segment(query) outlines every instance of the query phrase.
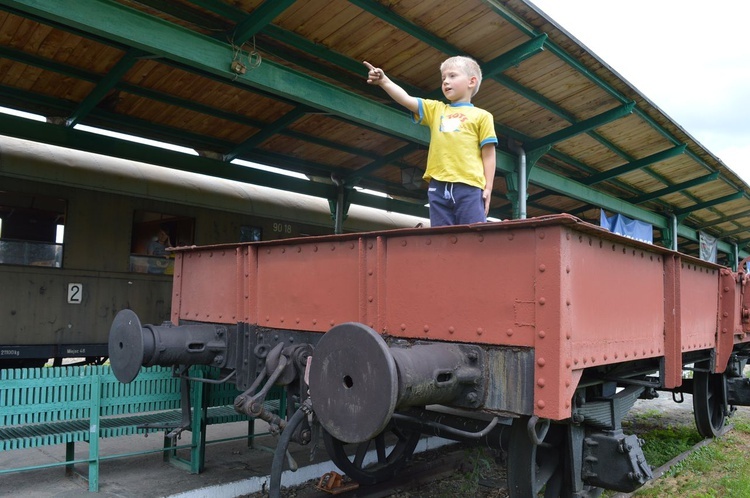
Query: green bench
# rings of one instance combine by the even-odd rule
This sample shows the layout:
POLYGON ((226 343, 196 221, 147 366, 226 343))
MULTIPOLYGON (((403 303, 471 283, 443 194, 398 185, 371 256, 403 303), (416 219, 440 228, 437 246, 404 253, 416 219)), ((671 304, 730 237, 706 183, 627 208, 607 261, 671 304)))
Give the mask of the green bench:
MULTIPOLYGON (((88 463, 89 491, 99 491, 99 463, 103 460, 163 451, 165 459, 193 473, 203 471, 205 456, 206 426, 248 420, 248 439, 254 438, 253 420, 234 411, 233 401, 238 392, 233 384, 210 384, 191 381, 191 388, 190 443, 178 446, 174 438, 166 437, 171 427, 180 425, 182 414, 181 410, 180 379, 173 377, 171 368, 154 367, 142 370, 133 382, 126 384, 118 382, 107 365, 11 370, 0 370, 0 451, 65 444, 65 461, 0 470, 0 474, 64 465, 68 475, 73 473, 75 464, 88 463), (99 456, 99 439, 161 431, 165 433, 163 449, 144 452, 99 456), (75 444, 79 442, 89 443, 88 459, 75 460, 75 444), (178 457, 178 450, 187 450, 189 459, 178 457)), ((190 370, 191 377, 214 377, 217 372, 199 366, 190 370)), ((276 411, 284 405, 277 391, 273 391, 266 408, 276 411)))
MULTIPOLYGON (((213 444, 247 438, 248 447, 254 447, 254 440, 256 436, 263 435, 255 433, 255 419, 238 413, 234 408, 234 400, 241 393, 232 382, 218 384, 212 383, 200 384, 202 388, 200 393, 193 393, 194 398, 191 402, 191 406, 203 406, 202 413, 193 412, 194 418, 192 425, 201 429, 192 433, 192 441, 190 445, 190 459, 180 458, 175 450, 164 454, 173 465, 184 467, 192 473, 198 473, 203 471, 205 462, 205 444, 213 444), (247 421, 247 435, 206 441, 206 426, 236 422, 247 421)), ((278 387, 273 387, 269 392, 263 405, 266 409, 283 417, 286 409, 285 391, 278 387)), ((216 379, 219 375, 218 369, 207 367, 200 367, 197 375, 191 370, 191 375, 204 377, 210 379, 216 379)), ((170 441, 165 439, 165 449, 169 448, 170 441)))

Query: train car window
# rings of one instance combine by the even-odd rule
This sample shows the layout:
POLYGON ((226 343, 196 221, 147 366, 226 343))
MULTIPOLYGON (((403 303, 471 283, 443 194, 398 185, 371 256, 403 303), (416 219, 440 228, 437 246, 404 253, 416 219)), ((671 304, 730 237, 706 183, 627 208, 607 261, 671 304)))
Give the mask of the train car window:
POLYGON ((254 242, 262 240, 262 228, 253 226, 240 226, 240 242, 254 242))
POLYGON ((53 267, 58 268, 62 267, 64 229, 67 204, 63 199, 16 192, 0 191, 0 264, 53 267))
POLYGON ((140 273, 163 274, 172 275, 174 268, 174 258, 167 248, 190 245, 194 244, 195 224, 195 219, 161 213, 144 211, 135 211, 133 220, 130 256, 130 271, 140 273))

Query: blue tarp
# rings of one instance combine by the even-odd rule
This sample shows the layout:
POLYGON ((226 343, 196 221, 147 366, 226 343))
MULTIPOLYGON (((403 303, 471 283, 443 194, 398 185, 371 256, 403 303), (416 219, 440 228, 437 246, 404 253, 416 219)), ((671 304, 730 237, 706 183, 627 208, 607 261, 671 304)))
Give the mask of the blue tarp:
POLYGON ((636 220, 630 219, 618 213, 611 216, 607 217, 603 209, 600 212, 600 226, 601 226, 613 232, 642 242, 653 243, 653 228, 651 224, 636 220))

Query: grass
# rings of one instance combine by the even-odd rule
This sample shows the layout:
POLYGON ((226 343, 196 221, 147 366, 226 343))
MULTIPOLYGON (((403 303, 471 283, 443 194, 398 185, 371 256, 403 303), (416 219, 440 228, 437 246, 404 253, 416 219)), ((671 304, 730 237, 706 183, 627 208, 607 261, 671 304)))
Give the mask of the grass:
POLYGON ((494 460, 488 455, 489 451, 484 448, 476 448, 468 452, 469 470, 464 477, 464 481, 460 487, 460 496, 475 496, 479 488, 479 484, 480 480, 491 472, 495 466, 494 460))
POLYGON ((644 444, 642 448, 647 462, 654 467, 659 467, 678 455, 688 450, 703 439, 698 433, 695 428, 684 426, 675 426, 651 431, 644 439, 644 444))
POLYGON ((485 480, 504 480, 506 474, 499 472, 500 468, 497 464, 494 451, 483 447, 473 447, 465 450, 463 463, 451 478, 447 478, 431 484, 424 490, 425 494, 418 492, 410 492, 404 495, 396 494, 395 497, 414 497, 429 496, 433 498, 453 498, 457 497, 468 498, 478 498, 482 497, 493 498, 507 495, 505 490, 482 486, 481 482, 485 480))
POLYGON ((648 410, 623 423, 623 428, 626 433, 632 433, 638 435, 644 442, 642 448, 647 461, 653 467, 659 467, 678 455, 688 450, 703 439, 693 425, 666 423, 663 413, 657 410, 648 410))
MULTIPOLYGON (((655 497, 678 496, 682 498, 744 498, 750 496, 750 460, 744 456, 750 447, 750 412, 740 412, 730 419, 735 428, 727 434, 702 447, 674 466, 661 478, 649 484, 634 494, 639 497, 655 497)), ((690 448, 701 439, 694 427, 676 426, 650 431, 641 432, 640 428, 633 430, 645 440, 643 449, 647 459, 652 466, 657 467, 690 448)), ((638 426, 637 419, 633 426, 638 426)))

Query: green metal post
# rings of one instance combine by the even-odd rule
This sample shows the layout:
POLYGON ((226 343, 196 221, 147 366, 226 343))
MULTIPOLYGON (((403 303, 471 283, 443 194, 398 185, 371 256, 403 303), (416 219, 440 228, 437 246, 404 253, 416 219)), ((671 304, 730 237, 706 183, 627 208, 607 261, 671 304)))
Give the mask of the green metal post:
POLYGON ((90 385, 91 407, 89 431, 89 492, 99 492, 99 466, 100 468, 99 451, 100 417, 101 409, 101 378, 99 373, 92 374, 90 377, 90 385))

